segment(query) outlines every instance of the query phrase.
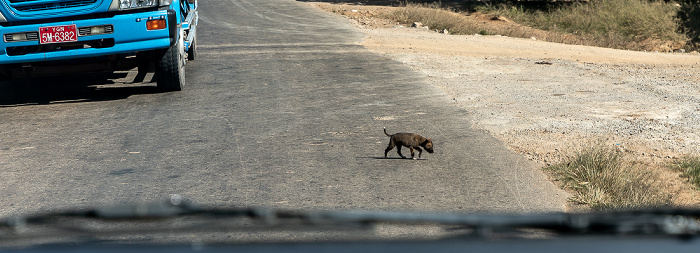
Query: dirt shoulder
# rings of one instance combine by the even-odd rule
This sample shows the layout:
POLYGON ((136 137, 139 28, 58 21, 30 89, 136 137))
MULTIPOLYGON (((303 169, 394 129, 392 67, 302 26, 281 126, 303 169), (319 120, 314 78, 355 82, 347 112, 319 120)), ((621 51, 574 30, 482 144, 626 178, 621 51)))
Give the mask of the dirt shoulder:
MULTIPOLYGON (((663 166, 684 155, 700 155, 700 68, 700 56, 696 53, 666 53, 630 51, 544 42, 533 38, 527 39, 498 36, 463 35, 447 35, 425 29, 407 27, 374 17, 377 12, 387 11, 390 7, 365 6, 319 3, 308 3, 319 8, 346 16, 367 35, 361 45, 403 63, 426 76, 430 83, 442 89, 457 104, 473 113, 474 127, 488 131, 515 151, 546 166, 571 153, 582 144, 599 141, 616 146, 632 155, 652 169, 660 171, 670 190, 678 193, 678 204, 698 205, 700 198, 697 193, 673 172, 663 166)), ((483 22, 501 22, 494 25, 504 25, 502 21, 483 18, 483 22)))
POLYGON ((554 59, 585 63, 626 64, 665 65, 671 64, 676 65, 698 65, 700 61, 698 54, 690 54, 629 51, 595 47, 563 44, 539 41, 535 38, 528 39, 504 37, 505 36, 454 35, 446 36, 442 34, 424 29, 416 29, 396 27, 394 28, 380 28, 363 30, 367 35, 362 44, 368 48, 386 53, 423 53, 456 56, 479 57, 512 57, 536 59, 554 59))

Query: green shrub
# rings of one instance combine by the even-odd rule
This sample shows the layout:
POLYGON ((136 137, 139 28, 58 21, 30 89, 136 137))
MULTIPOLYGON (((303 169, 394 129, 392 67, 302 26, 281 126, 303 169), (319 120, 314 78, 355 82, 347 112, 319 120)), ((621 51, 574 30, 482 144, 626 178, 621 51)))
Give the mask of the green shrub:
POLYGON ((698 43, 700 42, 700 3, 696 0, 684 0, 682 4, 677 16, 681 25, 680 30, 690 38, 693 42, 698 43))

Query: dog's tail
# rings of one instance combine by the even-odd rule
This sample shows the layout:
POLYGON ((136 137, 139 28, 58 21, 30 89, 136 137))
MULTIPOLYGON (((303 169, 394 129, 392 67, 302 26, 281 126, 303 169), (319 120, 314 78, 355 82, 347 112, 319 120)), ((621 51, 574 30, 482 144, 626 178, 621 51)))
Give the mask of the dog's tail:
POLYGON ((390 137, 392 136, 388 134, 385 127, 384 126, 384 131, 385 135, 389 136, 390 137))

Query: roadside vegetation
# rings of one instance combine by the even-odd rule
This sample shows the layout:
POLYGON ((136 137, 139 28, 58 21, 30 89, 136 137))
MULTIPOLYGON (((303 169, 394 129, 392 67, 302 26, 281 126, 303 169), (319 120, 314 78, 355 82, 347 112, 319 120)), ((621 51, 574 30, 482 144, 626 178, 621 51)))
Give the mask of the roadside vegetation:
POLYGON ((418 22, 427 27, 434 30, 442 30, 446 29, 453 34, 462 34, 489 33, 489 31, 481 30, 487 28, 480 28, 477 23, 465 17, 461 14, 453 11, 448 8, 444 8, 439 4, 415 4, 408 3, 404 7, 387 14, 387 18, 406 24, 411 24, 415 22, 418 22))
POLYGON ((566 158, 560 163, 545 168, 563 188, 572 192, 571 202, 587 205, 593 209, 602 211, 662 207, 673 205, 673 196, 667 192, 664 184, 654 171, 646 169, 623 152, 613 147, 605 146, 601 144, 595 144, 582 148, 572 156, 566 158))
POLYGON ((450 8, 442 7, 438 4, 412 4, 408 3, 403 8, 399 8, 389 13, 384 17, 401 23, 410 24, 417 22, 430 29, 439 31, 448 30, 450 34, 465 35, 470 34, 493 35, 500 35, 516 37, 524 37, 544 34, 544 32, 533 29, 529 29, 526 27, 509 25, 507 26, 496 26, 482 22, 477 19, 470 18, 464 13, 455 11, 450 8))
POLYGON ((681 176, 688 179, 690 183, 691 183, 699 189, 700 189, 700 157, 695 156, 687 157, 675 163, 671 167, 682 174, 681 176))
POLYGON ((426 4, 407 3, 386 17, 392 20, 408 24, 419 22, 433 30, 442 31, 446 29, 452 34, 467 34, 500 35, 513 37, 532 38, 553 42, 636 50, 663 51, 675 51, 694 50, 694 44, 699 38, 700 3, 696 0, 686 0, 682 2, 651 0, 593 0, 587 1, 527 6, 514 1, 495 3, 487 1, 477 5, 467 7, 470 11, 459 11, 438 3, 426 4), (488 14, 495 20, 518 23, 516 25, 498 25, 488 24, 467 16, 488 14))
POLYGON ((528 9, 511 5, 495 5, 486 6, 483 11, 505 16, 519 23, 536 28, 558 33, 576 35, 596 46, 627 49, 651 50, 655 47, 664 47, 670 49, 685 44, 689 37, 681 33, 680 24, 677 17, 681 5, 672 2, 641 0, 595 0, 587 2, 578 2, 557 8, 537 9, 528 9))

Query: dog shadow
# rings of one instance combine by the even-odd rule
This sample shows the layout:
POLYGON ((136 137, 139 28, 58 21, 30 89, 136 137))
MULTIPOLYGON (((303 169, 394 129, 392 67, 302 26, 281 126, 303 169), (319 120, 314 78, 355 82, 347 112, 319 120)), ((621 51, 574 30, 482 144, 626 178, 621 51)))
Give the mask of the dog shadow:
POLYGON ((369 156, 367 157, 358 157, 356 158, 363 159, 368 159, 385 160, 427 160, 427 158, 420 158, 414 159, 410 158, 392 157, 373 157, 369 156))

